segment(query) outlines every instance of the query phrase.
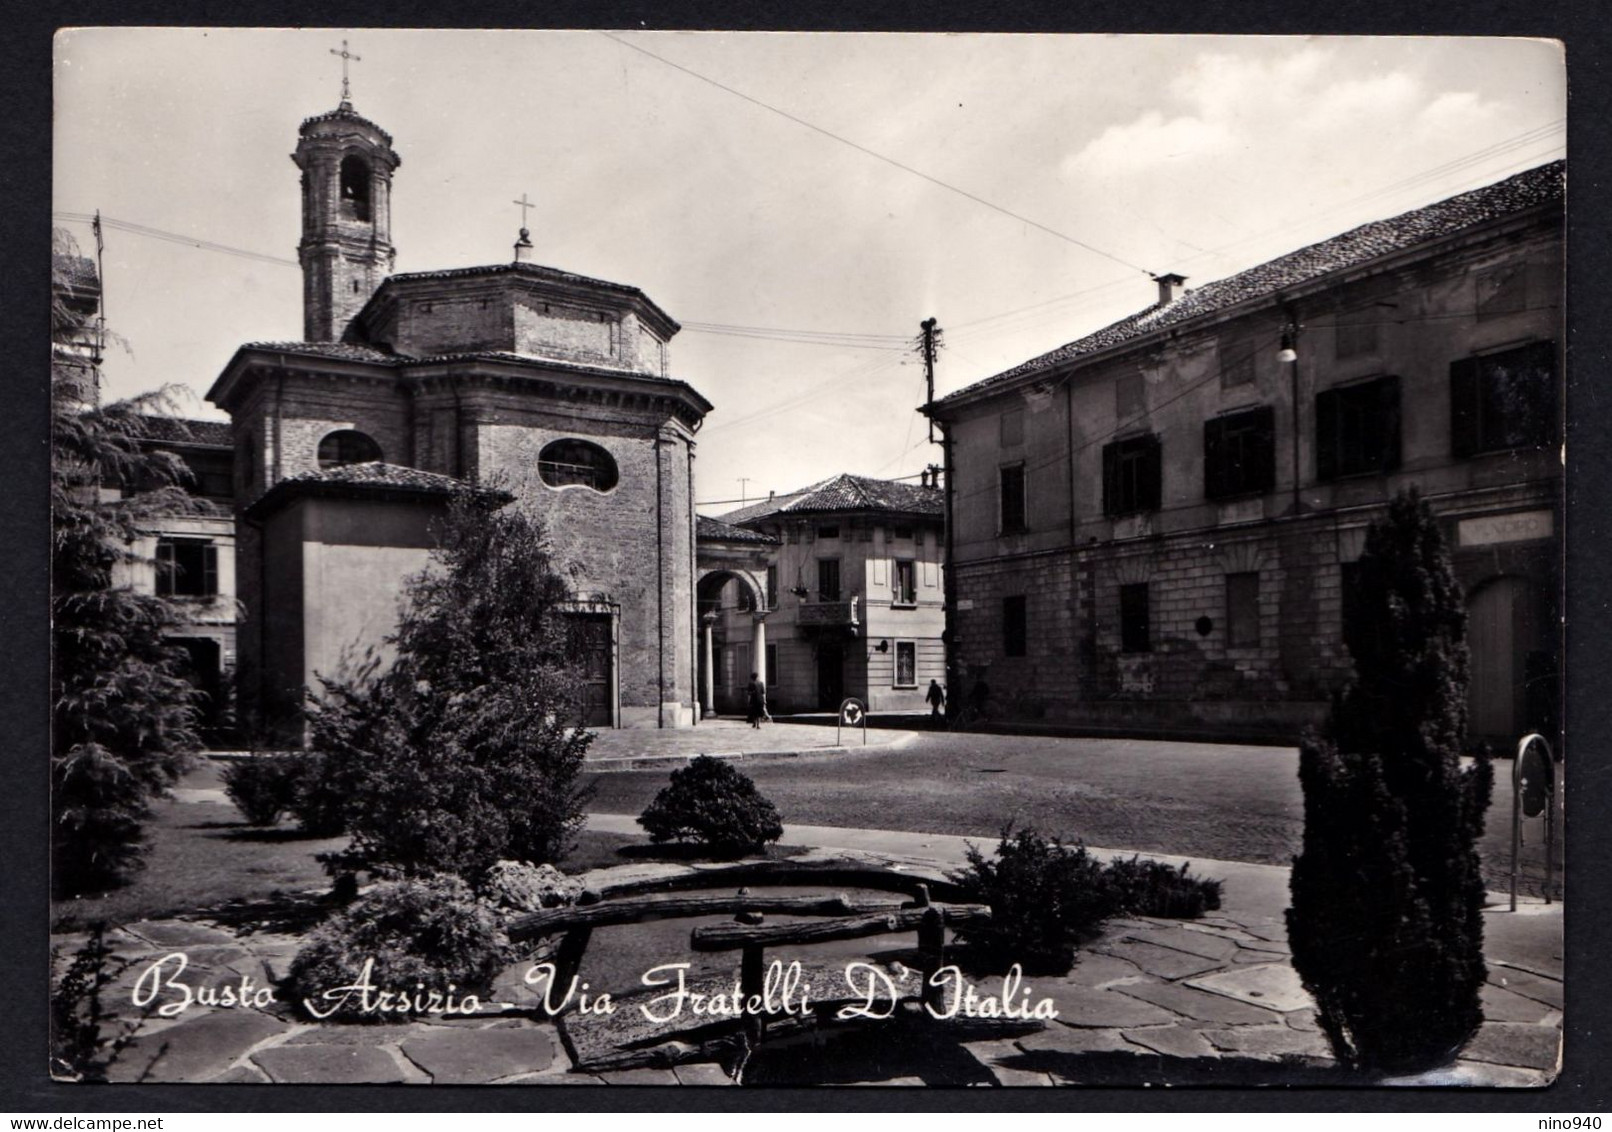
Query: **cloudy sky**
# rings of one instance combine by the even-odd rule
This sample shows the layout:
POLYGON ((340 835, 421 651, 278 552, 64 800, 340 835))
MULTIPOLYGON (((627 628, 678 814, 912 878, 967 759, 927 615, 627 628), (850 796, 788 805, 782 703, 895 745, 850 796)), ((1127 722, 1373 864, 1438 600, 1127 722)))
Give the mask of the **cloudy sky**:
POLYGON ((1566 72, 1556 44, 1501 39, 1026 36, 422 31, 89 29, 57 36, 54 212, 85 249, 94 247, 84 214, 106 217, 106 317, 130 347, 107 361, 108 392, 119 397, 173 382, 193 390, 186 413, 217 416, 201 397, 241 341, 300 337, 298 172, 289 158, 301 119, 336 106, 341 64, 328 50, 351 41, 354 108, 392 133, 403 162, 394 182, 393 233, 402 272, 508 261, 520 221, 514 198, 530 195, 536 259, 559 268, 639 286, 686 327, 672 344, 673 370, 716 404, 699 438, 699 497, 711 514, 842 471, 891 477, 915 474, 939 453, 924 442, 922 366, 911 346, 923 318, 936 317, 945 335, 936 384, 943 395, 1150 304, 1156 291, 1148 273, 1178 272, 1199 285, 1356 225, 1427 203, 1564 155, 1566 72))

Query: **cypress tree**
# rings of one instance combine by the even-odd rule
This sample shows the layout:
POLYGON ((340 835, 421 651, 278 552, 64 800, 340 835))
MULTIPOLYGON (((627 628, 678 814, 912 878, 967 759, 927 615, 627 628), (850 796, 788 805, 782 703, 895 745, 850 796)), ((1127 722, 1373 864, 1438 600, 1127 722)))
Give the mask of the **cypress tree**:
POLYGON ((1344 623, 1344 640, 1355 662, 1356 678, 1335 698, 1327 726, 1300 743, 1300 773, 1305 809, 1304 846, 1293 867, 1288 927, 1295 968, 1318 1006, 1318 1019, 1340 1063, 1369 1072, 1411 1072, 1445 1063, 1481 1025, 1483 883, 1476 846, 1492 790, 1492 772, 1486 757, 1464 770, 1459 759, 1465 735, 1468 674, 1465 603, 1443 537, 1429 508, 1413 490, 1394 499, 1384 520, 1371 526, 1361 560, 1352 618, 1344 623))
POLYGON ((51 496, 52 518, 52 749, 53 886, 61 896, 105 888, 126 880, 141 864, 151 800, 166 793, 197 746, 197 691, 183 676, 184 654, 165 635, 179 621, 171 601, 132 590, 120 568, 138 561, 132 547, 157 516, 195 508, 180 482, 188 474, 177 457, 145 448, 149 414, 166 407, 170 397, 165 391, 107 405, 98 405, 96 357, 84 346, 94 305, 73 301, 75 272, 83 262, 65 234, 58 234, 53 259, 51 496))

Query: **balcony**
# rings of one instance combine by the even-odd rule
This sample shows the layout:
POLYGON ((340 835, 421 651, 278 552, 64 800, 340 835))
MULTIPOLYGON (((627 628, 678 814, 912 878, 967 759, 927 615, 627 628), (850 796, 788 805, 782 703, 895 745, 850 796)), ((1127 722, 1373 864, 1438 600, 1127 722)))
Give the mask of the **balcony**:
POLYGON ((803 601, 799 604, 796 615, 796 624, 802 627, 815 628, 856 628, 859 624, 858 609, 859 597, 841 601, 803 601))

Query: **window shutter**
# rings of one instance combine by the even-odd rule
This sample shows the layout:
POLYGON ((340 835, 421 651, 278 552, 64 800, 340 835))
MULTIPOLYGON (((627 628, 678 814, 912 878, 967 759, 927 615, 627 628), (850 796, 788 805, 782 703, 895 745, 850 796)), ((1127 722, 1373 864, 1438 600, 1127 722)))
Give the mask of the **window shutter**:
POLYGON ((1117 505, 1117 482, 1118 444, 1105 445, 1102 451, 1103 463, 1103 513, 1110 516, 1116 513, 1117 505))
POLYGON ((1380 413, 1382 446, 1379 467, 1381 471, 1391 471, 1400 467, 1401 453, 1401 433, 1399 377, 1389 376, 1379 380, 1377 389, 1380 413))
POLYGON ((1328 480, 1336 478, 1338 456, 1337 439, 1338 391, 1330 389, 1317 393, 1315 403, 1316 421, 1315 425, 1316 459, 1317 479, 1328 480))
POLYGON ((1537 375, 1535 386, 1538 398, 1535 409, 1536 418, 1538 422, 1538 446, 1545 447, 1554 444, 1559 433, 1558 416, 1558 384, 1556 376, 1556 343, 1552 341, 1543 341, 1528 347, 1528 365, 1537 375))
POLYGON ((1144 455, 1141 472, 1139 510, 1159 510, 1162 502, 1162 446, 1158 436, 1151 436, 1145 439, 1144 455))
POLYGON ((1254 463, 1247 475, 1247 485, 1251 490, 1268 491, 1275 487, 1275 424, 1274 409, 1268 405, 1254 411, 1253 417, 1255 428, 1248 458, 1254 463))
POLYGON ((1224 459, 1223 444, 1224 420, 1219 418, 1204 421, 1204 494, 1207 499, 1218 499, 1226 493, 1223 465, 1224 459))
POLYGON ((1450 363, 1451 453, 1457 457, 1468 457, 1478 451, 1480 445, 1479 428, 1480 403, 1477 359, 1467 358, 1450 363))
POLYGON ((160 540, 157 547, 156 568, 156 592, 158 596, 172 596, 174 592, 174 582, 176 570, 175 545, 169 540, 160 540))
POLYGON ((218 558, 216 545, 208 544, 203 550, 203 582, 202 595, 213 596, 219 592, 218 583, 218 558))

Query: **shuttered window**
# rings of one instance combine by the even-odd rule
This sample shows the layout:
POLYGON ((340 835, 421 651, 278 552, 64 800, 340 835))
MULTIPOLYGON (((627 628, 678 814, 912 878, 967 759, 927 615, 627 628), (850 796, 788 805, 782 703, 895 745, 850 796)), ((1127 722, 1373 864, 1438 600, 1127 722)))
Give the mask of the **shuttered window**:
POLYGON ((1500 353, 1458 360, 1450 368, 1452 454, 1460 458, 1490 452, 1551 446, 1555 441, 1557 413, 1556 343, 1547 341, 1500 353))
POLYGON ((1023 464, 1014 464, 999 468, 1000 514, 1000 531, 1004 534, 1020 533, 1026 530, 1025 470, 1023 464))
POLYGON ((1125 653, 1146 653, 1151 651, 1150 632, 1150 604, 1149 583, 1144 582, 1123 585, 1119 588, 1121 631, 1121 650, 1125 653))
POLYGON ((1207 499, 1218 499, 1272 490, 1275 482, 1275 428, 1273 407, 1265 406, 1208 420, 1204 425, 1204 488, 1207 499))
POLYGON ((1399 377, 1385 376, 1370 381, 1321 391, 1316 397, 1316 441, 1317 477, 1322 480, 1392 471, 1400 464, 1400 408, 1399 377))
POLYGON ((1161 502, 1161 444, 1156 436, 1146 435, 1112 443, 1103 448, 1104 492, 1104 514, 1112 517, 1159 509, 1161 502))
POLYGON ((218 593, 217 547, 210 541, 199 539, 163 538, 158 540, 156 562, 156 592, 160 597, 211 597, 218 593))
POLYGON ((1021 657, 1027 654, 1027 598, 1021 594, 1003 597, 1002 610, 1003 650, 1006 657, 1021 657))

